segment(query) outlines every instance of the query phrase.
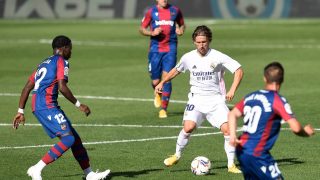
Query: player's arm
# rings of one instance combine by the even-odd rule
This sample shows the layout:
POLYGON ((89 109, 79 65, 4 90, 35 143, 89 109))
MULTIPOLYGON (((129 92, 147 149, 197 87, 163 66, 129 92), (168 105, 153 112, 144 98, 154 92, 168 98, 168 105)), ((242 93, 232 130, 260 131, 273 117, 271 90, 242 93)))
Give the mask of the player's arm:
POLYGON ((179 25, 181 26, 177 25, 176 28, 176 34, 180 36, 184 34, 185 29, 185 25, 179 25))
POLYGON ((77 107, 83 112, 88 116, 91 112, 88 106, 84 104, 82 104, 76 99, 71 91, 68 87, 65 79, 60 79, 62 80, 58 80, 59 91, 63 94, 63 96, 67 99, 77 107))
POLYGON ((34 87, 34 82, 29 79, 25 85, 21 93, 20 99, 19 102, 19 106, 18 111, 14 118, 13 123, 13 128, 16 129, 17 129, 20 123, 24 124, 25 121, 24 112, 25 105, 28 99, 29 95, 31 91, 34 87))
POLYGON ((173 79, 178 75, 181 73, 176 69, 178 68, 173 68, 161 81, 155 88, 155 93, 162 93, 162 91, 164 83, 168 82, 173 79))
POLYGON ((292 118, 288 120, 287 119, 287 123, 288 123, 290 127, 293 132, 294 133, 299 136, 304 137, 308 137, 313 135, 314 133, 314 131, 313 127, 309 124, 304 127, 302 127, 302 126, 296 118, 292 118))
POLYGON ((140 33, 145 36, 155 36, 159 35, 162 31, 161 27, 158 27, 153 30, 149 30, 148 28, 145 28, 141 26, 139 30, 140 33))
POLYGON ((176 22, 176 34, 180 36, 183 35, 186 27, 185 25, 183 16, 181 11, 180 10, 179 8, 177 17, 176 22))
POLYGON ((162 31, 163 30, 159 27, 155 28, 147 28, 149 27, 152 20, 151 11, 151 9, 149 9, 146 13, 143 19, 142 20, 139 30, 140 34, 144 35, 145 36, 155 36, 159 35, 162 31))
POLYGON ((241 67, 239 67, 234 73, 234 75, 233 82, 229 90, 226 95, 226 99, 227 101, 231 101, 234 97, 236 91, 239 86, 241 81, 243 77, 243 71, 241 67))
POLYGON ((230 137, 230 145, 235 146, 240 143, 240 140, 238 139, 237 138, 236 132, 237 128, 237 123, 238 117, 239 119, 242 115, 241 111, 237 108, 234 108, 229 112, 228 117, 228 122, 230 137))

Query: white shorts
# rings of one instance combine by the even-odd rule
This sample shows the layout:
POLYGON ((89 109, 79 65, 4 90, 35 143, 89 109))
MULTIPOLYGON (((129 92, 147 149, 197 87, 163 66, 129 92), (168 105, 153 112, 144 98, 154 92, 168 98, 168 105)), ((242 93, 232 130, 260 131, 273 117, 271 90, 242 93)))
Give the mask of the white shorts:
POLYGON ((227 106, 226 105, 224 96, 220 95, 209 95, 211 96, 206 95, 206 96, 189 93, 188 98, 189 96, 189 99, 184 112, 183 120, 190 120, 196 123, 197 127, 198 127, 202 124, 205 119, 207 119, 210 124, 214 127, 220 129, 220 128, 222 124, 227 122, 228 120, 228 114, 229 110, 227 106))

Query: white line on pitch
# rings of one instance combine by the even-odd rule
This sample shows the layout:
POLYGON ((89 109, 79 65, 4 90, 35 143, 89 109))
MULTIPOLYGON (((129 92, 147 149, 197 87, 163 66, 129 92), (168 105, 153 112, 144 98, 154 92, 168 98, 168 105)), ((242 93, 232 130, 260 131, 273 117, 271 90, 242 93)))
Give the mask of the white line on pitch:
MULTIPOLYGON (((136 125, 118 124, 72 124, 72 126, 77 127, 120 127, 137 128, 182 128, 182 126, 178 126, 162 125, 163 126, 155 125, 136 125)), ((26 123, 25 126, 41 126, 41 124, 35 123, 26 123)), ((12 126, 12 124, 8 123, 0 123, 0 127, 3 126, 12 126)), ((212 127, 206 126, 197 127, 200 129, 209 129, 214 127, 212 127)))
MULTIPOLYGON (((308 44, 304 43, 305 44, 296 44, 292 43, 282 44, 276 44, 256 43, 246 44, 236 43, 238 44, 232 43, 221 43, 216 46, 218 47, 227 48, 244 49, 242 48, 261 49, 298 49, 296 48, 305 49, 319 49, 320 45, 312 43, 308 44)), ((121 41, 79 41, 75 40, 74 39, 73 44, 77 45, 96 46, 105 47, 103 46, 118 47, 132 47, 132 45, 137 46, 145 46, 145 41, 138 41, 127 43, 125 43, 121 41)), ((25 44, 51 44, 52 40, 50 39, 38 39, 40 40, 32 39, 13 39, 9 40, 0 40, 0 44, 6 44, 11 43, 18 44, 16 43, 25 44)), ((191 47, 191 45, 189 44, 180 44, 181 47, 191 47)), ((235 27, 233 26, 225 26, 228 28, 235 27)), ((235 28, 239 29, 239 26, 235 28)), ((313 41, 313 39, 310 40, 313 41)))
MULTIPOLYGON (((123 140, 105 141, 91 142, 87 142, 83 143, 84 145, 88 145, 107 144, 123 143, 136 142, 142 142, 151 141, 162 140, 175 139, 178 137, 176 136, 171 136, 167 137, 157 137, 153 138, 135 139, 123 140)), ((52 144, 48 144, 44 145, 39 145, 21 146, 6 146, 0 147, 0 150, 11 149, 24 149, 35 148, 50 147, 54 145, 52 144)), ((192 137, 198 137, 212 135, 221 134, 221 132, 216 132, 212 133, 209 133, 193 134, 192 137)), ((281 128, 281 130, 290 130, 290 128, 281 128)), ((240 127, 240 130, 239 127, 237 131, 242 131, 240 127)), ((319 131, 320 130, 319 128, 315 129, 315 130, 319 131)))
MULTIPOLYGON (((142 142, 151 141, 162 140, 175 139, 178 137, 176 136, 171 136, 167 137, 156 137, 152 138, 136 139, 122 140, 106 141, 90 142, 86 142, 82 143, 85 145, 89 145, 106 144, 125 143, 134 142, 142 142)), ((44 145, 40 145, 22 146, 6 146, 0 147, 0 150, 11 149, 24 149, 35 148, 50 147, 54 145, 52 144, 48 144, 44 145)), ((221 134, 221 132, 217 132, 213 133, 207 133, 197 134, 193 134, 192 137, 196 137, 212 135, 217 134, 221 134)))
MULTIPOLYGON (((153 102, 154 100, 154 99, 136 98, 119 97, 105 96, 96 96, 86 95, 88 96, 80 95, 74 95, 78 98, 89 99, 105 100, 109 100, 126 101, 132 101, 149 102, 153 102)), ((20 95, 21 94, 13 93, 0 93, 0 96, 6 96, 19 97, 20 95)), ((176 100, 170 100, 171 103, 179 103, 186 104, 187 102, 188 101, 176 100)), ((233 107, 233 105, 231 104, 227 104, 228 107, 233 107)))

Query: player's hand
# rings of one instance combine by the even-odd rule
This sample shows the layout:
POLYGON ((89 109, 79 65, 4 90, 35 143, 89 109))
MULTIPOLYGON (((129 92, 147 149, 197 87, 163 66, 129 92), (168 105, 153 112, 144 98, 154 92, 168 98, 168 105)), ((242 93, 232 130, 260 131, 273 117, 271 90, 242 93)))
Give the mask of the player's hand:
POLYGON ((155 87, 154 94, 161 94, 163 89, 163 83, 160 83, 155 87))
POLYGON ((242 142, 240 140, 235 137, 232 137, 230 136, 229 144, 234 147, 238 146, 236 145, 239 144, 242 142))
POLYGON ((159 35, 162 31, 161 27, 157 27, 159 28, 156 28, 152 31, 151 36, 155 36, 159 35))
POLYGON ((24 126, 25 120, 24 114, 20 113, 17 113, 15 117, 14 118, 13 123, 13 127, 14 129, 18 129, 20 123, 22 123, 24 126))
POLYGON ((86 105, 85 104, 81 104, 79 108, 80 110, 80 111, 84 112, 86 116, 89 116, 91 112, 90 108, 86 105))
POLYGON ((309 124, 304 127, 304 131, 310 136, 314 135, 315 131, 314 133, 314 128, 309 124))
POLYGON ((225 97, 228 102, 232 101, 232 100, 234 97, 234 92, 229 91, 228 93, 227 91, 226 97, 225 97))
POLYGON ((184 31, 184 30, 180 28, 176 28, 176 34, 179 36, 183 35, 184 31))

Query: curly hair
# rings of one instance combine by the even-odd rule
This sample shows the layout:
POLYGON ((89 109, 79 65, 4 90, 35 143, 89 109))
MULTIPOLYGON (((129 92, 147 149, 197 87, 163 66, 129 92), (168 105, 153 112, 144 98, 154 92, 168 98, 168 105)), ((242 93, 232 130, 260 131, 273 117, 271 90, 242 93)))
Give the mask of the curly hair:
POLYGON ((52 47, 53 49, 58 48, 60 48, 66 46, 70 46, 71 44, 71 39, 66 36, 62 35, 58 35, 60 36, 56 36, 53 40, 52 43, 52 47))

